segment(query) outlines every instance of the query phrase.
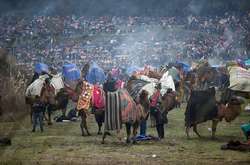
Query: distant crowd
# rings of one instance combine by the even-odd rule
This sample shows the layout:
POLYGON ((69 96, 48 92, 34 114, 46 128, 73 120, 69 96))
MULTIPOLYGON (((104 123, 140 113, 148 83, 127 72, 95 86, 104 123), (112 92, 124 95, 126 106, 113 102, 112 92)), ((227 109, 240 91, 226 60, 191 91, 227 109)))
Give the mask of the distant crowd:
POLYGON ((35 62, 44 62, 59 68, 63 63, 70 62, 82 65, 93 60, 105 69, 122 65, 125 66, 148 64, 158 66, 173 61, 181 59, 187 62, 198 59, 207 58, 215 59, 219 62, 232 59, 239 58, 246 59, 250 53, 250 13, 241 15, 230 15, 226 13, 223 17, 217 17, 213 16, 209 17, 190 16, 184 17, 125 17, 110 16, 96 17, 84 17, 69 16, 65 17, 59 16, 37 16, 23 17, 13 14, 5 15, 0 17, 0 48, 8 48, 17 58, 19 65, 24 65, 33 68, 35 62))

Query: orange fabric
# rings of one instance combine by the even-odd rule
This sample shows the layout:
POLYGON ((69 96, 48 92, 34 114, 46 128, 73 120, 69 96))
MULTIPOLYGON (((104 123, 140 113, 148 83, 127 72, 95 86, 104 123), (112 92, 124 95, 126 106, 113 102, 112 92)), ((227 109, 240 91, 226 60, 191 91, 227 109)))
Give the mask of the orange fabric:
POLYGON ((83 82, 82 91, 79 97, 77 105, 77 110, 85 110, 85 111, 89 109, 90 107, 92 94, 93 92, 93 86, 87 82, 85 81, 83 82))

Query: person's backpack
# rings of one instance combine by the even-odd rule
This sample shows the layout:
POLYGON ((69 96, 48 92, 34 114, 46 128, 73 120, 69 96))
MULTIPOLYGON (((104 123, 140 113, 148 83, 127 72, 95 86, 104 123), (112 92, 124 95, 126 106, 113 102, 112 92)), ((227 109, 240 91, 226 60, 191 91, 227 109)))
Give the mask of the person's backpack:
POLYGON ((96 85, 94 85, 93 93, 92 102, 93 106, 98 109, 104 108, 105 104, 105 97, 104 92, 100 86, 96 85))

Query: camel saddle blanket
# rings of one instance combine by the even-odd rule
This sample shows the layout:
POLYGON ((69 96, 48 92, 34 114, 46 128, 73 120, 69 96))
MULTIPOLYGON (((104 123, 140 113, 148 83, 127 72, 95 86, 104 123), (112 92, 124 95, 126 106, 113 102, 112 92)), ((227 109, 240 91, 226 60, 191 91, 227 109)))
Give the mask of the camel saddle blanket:
POLYGON ((236 66, 229 68, 230 80, 230 87, 228 87, 232 90, 246 92, 250 92, 250 70, 246 70, 246 69, 239 67, 236 66))
POLYGON ((79 97, 77 105, 77 110, 85 110, 87 111, 90 107, 92 94, 93 92, 93 85, 89 84, 89 83, 85 81, 83 82, 82 91, 79 97))
POLYGON ((30 84, 26 90, 25 95, 26 97, 30 96, 34 96, 38 95, 39 96, 41 95, 41 91, 46 78, 48 78, 48 75, 42 75, 37 79, 31 84, 30 84))

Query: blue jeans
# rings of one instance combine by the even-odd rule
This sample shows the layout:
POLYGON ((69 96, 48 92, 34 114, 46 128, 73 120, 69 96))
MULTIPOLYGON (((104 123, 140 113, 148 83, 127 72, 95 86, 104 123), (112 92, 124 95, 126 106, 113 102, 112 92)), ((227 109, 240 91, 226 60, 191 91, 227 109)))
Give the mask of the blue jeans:
POLYGON ((43 112, 33 112, 32 117, 33 126, 33 130, 31 131, 35 131, 37 124, 41 125, 40 126, 40 130, 43 131, 43 112))
POLYGON ((140 124, 140 135, 146 136, 147 122, 147 120, 142 120, 140 124))

